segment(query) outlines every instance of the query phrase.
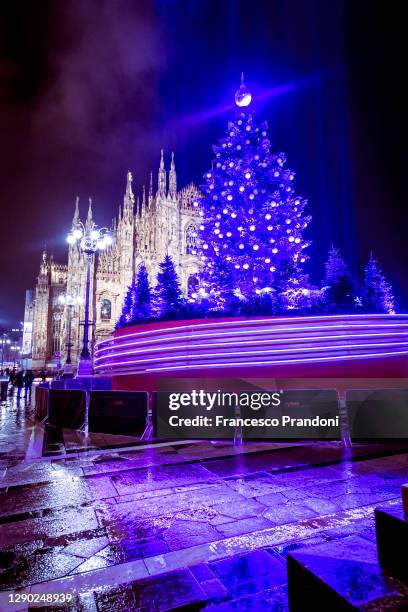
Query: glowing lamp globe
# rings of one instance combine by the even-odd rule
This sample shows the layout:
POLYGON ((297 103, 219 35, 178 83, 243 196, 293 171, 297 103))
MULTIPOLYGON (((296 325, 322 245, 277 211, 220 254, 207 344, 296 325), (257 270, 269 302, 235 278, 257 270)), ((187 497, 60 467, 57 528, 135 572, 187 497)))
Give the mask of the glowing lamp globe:
POLYGON ((238 107, 248 107, 251 102, 252 96, 249 90, 246 86, 244 82, 244 76, 242 72, 241 77, 241 84, 239 88, 235 94, 235 102, 238 107))

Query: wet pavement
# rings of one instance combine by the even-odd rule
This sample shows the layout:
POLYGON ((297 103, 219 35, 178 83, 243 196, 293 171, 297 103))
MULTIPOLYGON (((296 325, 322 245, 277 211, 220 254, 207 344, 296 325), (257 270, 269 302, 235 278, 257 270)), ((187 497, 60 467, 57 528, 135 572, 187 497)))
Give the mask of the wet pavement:
MULTIPOLYGON (((0 610, 26 610, 27 604, 8 604, 8 594, 71 594, 72 602, 52 609, 113 611, 191 609, 213 607, 217 610, 287 610, 286 552, 356 535, 371 545, 374 539, 374 508, 379 505, 392 507, 400 502, 400 488, 408 479, 408 447, 369 445, 344 449, 337 443, 245 444, 238 448, 227 442, 147 443, 135 448, 98 449, 82 452, 82 443, 59 455, 41 456, 37 449, 44 448, 43 431, 33 428, 31 404, 11 398, 0 406, 0 610)), ((81 440, 80 433, 64 432, 65 440, 81 440)))

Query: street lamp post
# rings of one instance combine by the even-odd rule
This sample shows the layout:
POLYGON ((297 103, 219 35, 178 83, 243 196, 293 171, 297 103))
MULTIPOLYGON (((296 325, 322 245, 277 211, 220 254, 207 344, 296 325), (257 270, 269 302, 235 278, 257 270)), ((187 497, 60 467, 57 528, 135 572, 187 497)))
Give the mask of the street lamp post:
POLYGON ((67 354, 65 362, 63 371, 65 375, 71 375, 73 370, 72 371, 71 349, 73 345, 72 340, 72 323, 73 313, 75 306, 81 304, 82 300, 79 296, 77 297, 67 294, 65 295, 63 294, 59 296, 59 302, 67 307, 67 343, 66 341, 67 354))
POLYGON ((76 222, 67 238, 68 243, 72 245, 77 243, 82 251, 86 256, 86 266, 87 264, 86 274, 85 311, 84 322, 83 345, 78 368, 77 376, 88 376, 92 374, 92 365, 91 354, 89 348, 90 302, 91 268, 94 255, 99 250, 103 250, 112 244, 112 236, 107 228, 99 228, 92 220, 84 225, 80 220, 76 222))
POLYGON ((11 342, 6 333, 3 333, 2 335, 1 342, 2 346, 1 359, 1 372, 3 372, 4 364, 4 351, 6 343, 8 346, 11 342))
POLYGON ((16 343, 15 343, 11 346, 11 350, 12 350, 14 355, 13 364, 14 370, 16 366, 17 357, 17 353, 21 350, 21 347, 16 343))

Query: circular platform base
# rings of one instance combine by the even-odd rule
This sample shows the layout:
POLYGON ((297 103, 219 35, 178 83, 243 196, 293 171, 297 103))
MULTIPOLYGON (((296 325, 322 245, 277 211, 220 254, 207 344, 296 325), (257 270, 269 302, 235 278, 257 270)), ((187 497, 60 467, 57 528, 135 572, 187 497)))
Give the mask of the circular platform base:
POLYGON ((155 388, 157 380, 166 377, 212 378, 229 377, 261 378, 278 377, 405 377, 408 373, 408 315, 344 315, 297 317, 229 318, 163 322, 135 326, 116 331, 111 339, 100 342, 95 348, 95 373, 113 376, 115 388, 155 388))

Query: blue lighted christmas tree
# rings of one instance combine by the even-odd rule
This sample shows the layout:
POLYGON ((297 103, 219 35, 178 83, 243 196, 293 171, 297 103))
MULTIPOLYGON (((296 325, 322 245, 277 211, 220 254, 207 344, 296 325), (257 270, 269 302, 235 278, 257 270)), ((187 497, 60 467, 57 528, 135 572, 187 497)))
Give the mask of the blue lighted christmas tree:
POLYGON ((383 313, 394 314, 395 310, 394 299, 391 286, 389 285, 372 253, 371 252, 370 258, 365 268, 364 281, 361 293, 361 300, 363 308, 367 311, 373 313, 383 313))
POLYGON ((179 279, 172 258, 167 254, 164 261, 159 264, 160 271, 157 276, 157 284, 155 288, 156 302, 155 301, 156 315, 160 318, 178 318, 182 307, 184 303, 184 300, 180 285, 179 279))
POLYGON ((122 312, 116 324, 116 329, 125 327, 130 324, 131 319, 132 307, 133 307, 135 291, 135 284, 133 280, 133 284, 129 286, 126 293, 122 310, 122 312))
POLYGON ((130 318, 131 323, 135 323, 143 321, 150 318, 152 314, 151 299, 151 293, 148 275, 146 267, 142 263, 133 286, 132 305, 131 307, 130 318))
POLYGON ((333 245, 329 251, 328 259, 325 265, 326 269, 326 273, 324 283, 324 301, 328 310, 340 312, 353 310, 356 305, 356 299, 355 284, 346 263, 338 250, 333 245))
POLYGON ((215 309, 222 310, 234 295, 244 300, 250 300, 260 295, 273 291, 282 292, 293 286, 302 286, 308 281, 301 269, 308 258, 304 250, 311 244, 301 235, 310 222, 310 217, 304 214, 305 200, 294 193, 294 173, 286 167, 285 153, 272 153, 267 131, 267 122, 257 125, 249 108, 252 96, 242 81, 241 86, 234 99, 240 108, 235 119, 229 122, 226 136, 214 147, 215 159, 211 169, 205 176, 206 184, 202 187, 203 197, 195 204, 200 207, 199 251, 202 262, 201 286, 215 302, 215 309))

